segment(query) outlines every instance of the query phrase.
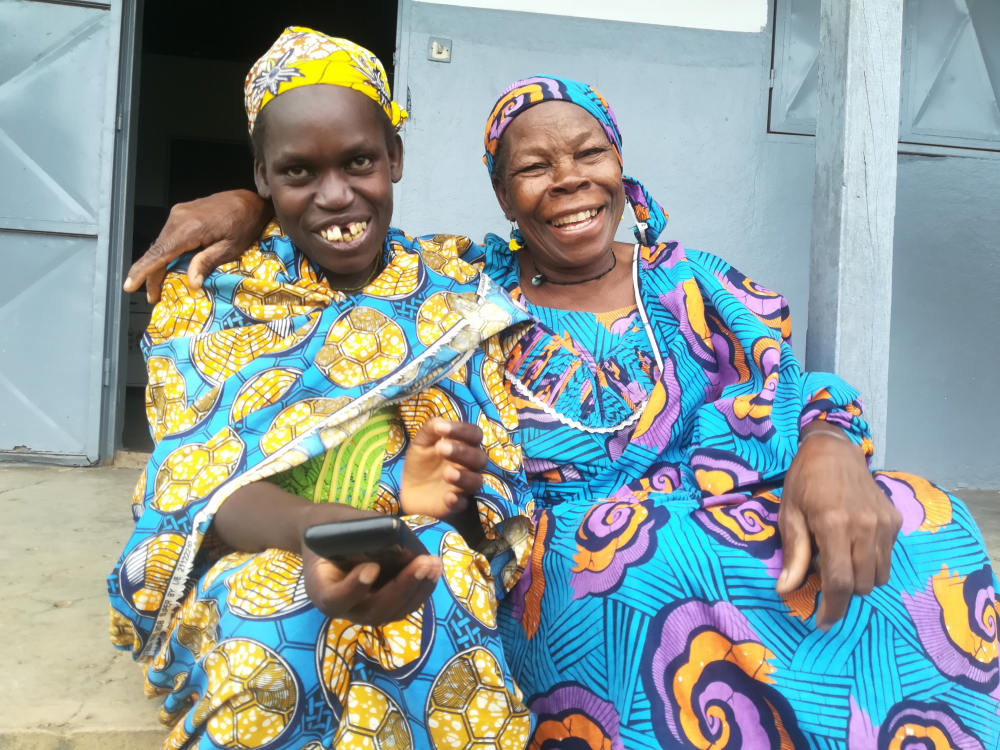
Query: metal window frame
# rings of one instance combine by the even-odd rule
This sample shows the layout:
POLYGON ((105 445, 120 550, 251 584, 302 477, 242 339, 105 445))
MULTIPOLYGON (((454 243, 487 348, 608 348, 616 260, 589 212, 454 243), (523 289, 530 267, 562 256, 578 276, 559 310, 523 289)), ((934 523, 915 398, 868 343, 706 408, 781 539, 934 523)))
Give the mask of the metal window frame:
MULTIPOLYGON (((916 18, 911 14, 904 18, 902 76, 901 84, 899 154, 931 156, 954 156, 985 159, 1000 159, 1000 142, 959 136, 939 136, 913 132, 913 92, 916 82, 911 74, 915 37, 916 18)), ((790 14, 791 0, 773 0, 772 9, 773 28, 770 85, 767 118, 768 137, 778 140, 797 140, 815 137, 815 119, 789 119, 779 113, 787 111, 787 102, 796 92, 789 92, 788 71, 784 64, 790 41, 791 29, 790 14)))
POLYGON ((138 109, 137 105, 141 56, 142 0, 122 0, 122 14, 117 85, 116 124, 113 163, 114 174, 112 187, 110 213, 110 237, 105 291, 104 370, 100 418, 99 461, 111 461, 121 447, 124 413, 127 355, 126 339, 128 308, 122 286, 131 256, 138 109))

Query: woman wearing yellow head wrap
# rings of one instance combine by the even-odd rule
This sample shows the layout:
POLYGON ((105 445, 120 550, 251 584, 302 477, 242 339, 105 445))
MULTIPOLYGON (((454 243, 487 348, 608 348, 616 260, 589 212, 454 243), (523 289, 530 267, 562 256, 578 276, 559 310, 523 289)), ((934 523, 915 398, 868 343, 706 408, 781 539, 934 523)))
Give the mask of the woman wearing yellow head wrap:
POLYGON ((499 428, 503 416, 489 394, 496 365, 480 345, 524 316, 459 256, 472 242, 448 235, 416 240, 391 227, 392 184, 402 176, 402 145, 395 131, 406 116, 391 99, 382 66, 367 49, 305 29, 290 28, 250 72, 245 91, 259 193, 273 202, 276 218, 250 253, 210 274, 198 290, 186 284, 187 257, 172 266, 143 344, 150 378, 147 409, 157 446, 132 498, 136 528, 110 578, 112 640, 144 663, 149 694, 166 694, 160 716, 172 729, 164 748, 460 748, 525 748, 532 722, 508 673, 496 623, 496 601, 527 560, 527 492, 515 447, 499 428), (374 587, 379 566, 362 564, 347 572, 312 554, 301 541, 308 526, 381 514, 400 512, 431 554, 420 556, 381 588, 374 587), (465 541, 489 535, 493 567, 465 541), (521 544, 497 546, 513 518, 521 544), (489 456, 480 447, 484 430, 494 432, 489 456))

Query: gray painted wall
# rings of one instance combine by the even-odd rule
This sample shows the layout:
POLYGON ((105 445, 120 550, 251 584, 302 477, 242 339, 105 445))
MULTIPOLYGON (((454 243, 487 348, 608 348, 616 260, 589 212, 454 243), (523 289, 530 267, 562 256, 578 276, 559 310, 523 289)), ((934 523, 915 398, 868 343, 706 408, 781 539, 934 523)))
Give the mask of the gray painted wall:
MULTIPOLYGON (((478 237, 507 227, 493 196, 481 158, 484 122, 498 94, 513 80, 535 73, 552 73, 592 82, 611 102, 624 135, 626 172, 643 181, 672 217, 664 238, 719 255, 759 282, 785 295, 793 311, 794 351, 803 358, 806 332, 810 234, 815 156, 812 138, 766 134, 771 28, 759 34, 717 32, 434 5, 412 3, 407 77, 412 117, 406 129, 406 173, 397 193, 396 224, 411 233, 452 232, 478 237), (425 60, 429 36, 453 39, 452 63, 444 64, 425 60)), ((918 472, 948 487, 1000 488, 1000 400, 994 397, 1000 366, 1000 247, 1000 160, 901 156, 899 164, 887 454, 888 466, 918 472)))
POLYGON ((938 158, 900 155, 899 160, 894 264, 887 461, 891 465, 916 470, 950 487, 1000 488, 1000 272, 1000 159, 938 158))

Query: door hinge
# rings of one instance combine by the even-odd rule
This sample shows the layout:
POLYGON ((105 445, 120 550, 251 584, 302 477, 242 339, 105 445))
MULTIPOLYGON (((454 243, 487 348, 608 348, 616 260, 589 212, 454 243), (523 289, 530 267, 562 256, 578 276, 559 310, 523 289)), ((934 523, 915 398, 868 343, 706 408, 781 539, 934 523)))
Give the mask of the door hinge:
POLYGON ((769 89, 773 89, 775 82, 775 72, 774 68, 771 68, 769 74, 769 89))
POLYGON ((121 132, 123 125, 123 116, 120 112, 117 117, 117 130, 121 132))
POLYGON ((104 360, 103 379, 103 386, 110 386, 110 377, 111 361, 109 357, 104 360))

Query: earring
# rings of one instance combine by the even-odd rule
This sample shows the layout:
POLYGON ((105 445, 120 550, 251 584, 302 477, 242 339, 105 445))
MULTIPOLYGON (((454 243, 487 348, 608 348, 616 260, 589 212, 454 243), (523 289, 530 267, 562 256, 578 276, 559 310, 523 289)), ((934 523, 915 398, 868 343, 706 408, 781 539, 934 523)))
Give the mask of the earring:
POLYGON ((511 238, 508 245, 511 252, 519 252, 523 247, 523 237, 521 234, 518 226, 516 220, 510 218, 511 232, 511 238))

